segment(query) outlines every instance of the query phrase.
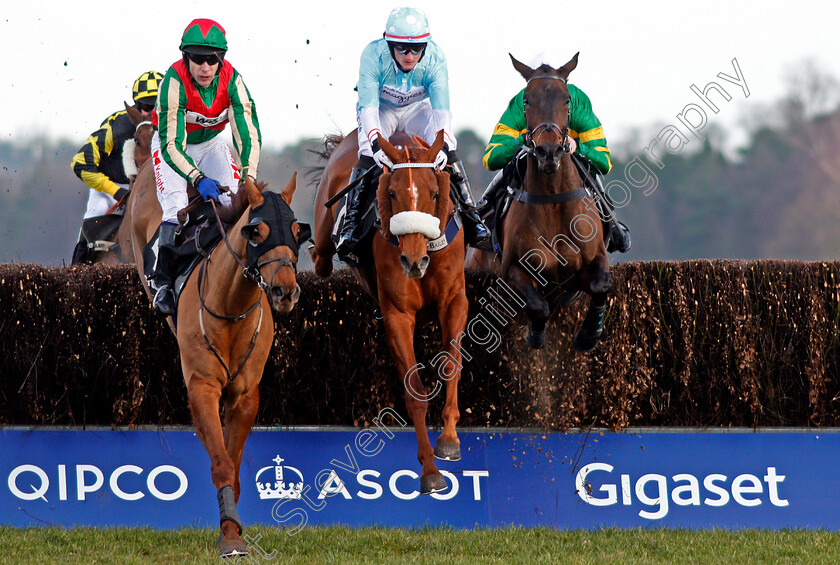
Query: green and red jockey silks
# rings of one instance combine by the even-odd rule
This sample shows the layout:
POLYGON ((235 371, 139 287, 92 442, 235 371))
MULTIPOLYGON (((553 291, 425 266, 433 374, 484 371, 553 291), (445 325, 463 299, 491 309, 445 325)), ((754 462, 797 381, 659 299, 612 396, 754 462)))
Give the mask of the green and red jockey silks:
POLYGON ((194 19, 187 27, 183 33, 180 48, 182 50, 188 46, 202 46, 224 51, 228 49, 224 28, 218 23, 210 19, 194 19))

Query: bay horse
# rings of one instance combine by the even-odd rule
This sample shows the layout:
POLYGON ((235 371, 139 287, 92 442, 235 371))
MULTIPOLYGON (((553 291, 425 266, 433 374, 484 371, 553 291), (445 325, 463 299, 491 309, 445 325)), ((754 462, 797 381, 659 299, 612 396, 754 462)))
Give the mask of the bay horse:
MULTIPOLYGON (((218 492, 221 531, 218 547, 221 556, 248 553, 241 536, 243 526, 235 508, 240 494, 240 467, 245 443, 257 414, 259 403, 259 385, 274 338, 274 325, 270 310, 283 314, 289 313, 298 301, 300 289, 296 281, 298 242, 308 239, 308 226, 296 222, 289 206, 296 188, 296 172, 281 195, 265 191, 266 183, 256 183, 249 177, 234 196, 229 209, 219 208, 219 215, 234 223, 224 238, 189 278, 180 296, 177 307, 177 328, 170 317, 167 321, 178 341, 182 369, 194 426, 210 458, 212 480, 218 492), (219 414, 221 402, 224 408, 224 432, 219 414)), ((144 277, 143 247, 155 234, 161 219, 161 209, 156 198, 153 166, 150 160, 140 170, 130 199, 127 217, 131 222, 133 249, 139 275, 150 300, 153 296, 144 277)))
POLYGON ((500 261, 492 252, 470 249, 465 267, 488 270, 498 275, 524 298, 526 313, 530 321, 528 344, 537 349, 544 347, 546 323, 559 306, 568 305, 584 293, 590 294, 588 311, 574 339, 574 347, 581 352, 590 351, 601 338, 608 294, 612 284, 601 219, 593 199, 572 160, 569 139, 569 109, 570 97, 566 83, 569 73, 577 67, 578 53, 569 62, 557 69, 545 64, 533 69, 510 56, 514 67, 527 82, 524 94, 526 123, 527 168, 520 190, 516 190, 508 212, 497 228, 502 250, 500 261))
MULTIPOLYGON (((404 383, 406 408, 415 428, 418 444, 418 459, 422 465, 420 493, 427 494, 443 491, 449 486, 435 464, 435 457, 451 461, 459 460, 461 455, 456 426, 460 416, 457 404, 457 390, 462 358, 457 345, 467 322, 468 302, 465 291, 463 230, 459 230, 448 246, 433 252, 429 252, 429 243, 445 231, 454 214, 454 205, 450 197, 450 178, 447 172, 434 169, 433 160, 443 146, 442 130, 430 148, 417 138, 401 150, 380 136, 380 145, 394 165, 393 169, 385 168, 379 180, 377 199, 382 230, 372 238, 372 262, 352 268, 361 285, 378 301, 385 327, 388 347, 404 383), (427 403, 438 391, 429 394, 420 377, 413 344, 416 325, 435 315, 440 323, 444 350, 436 359, 447 364, 446 399, 443 414, 444 428, 433 450, 426 429, 427 403)), ((351 135, 344 138, 330 153, 317 190, 315 209, 315 234, 313 255, 316 273, 323 277, 330 276, 335 248, 331 239, 335 210, 323 204, 346 185, 357 156, 357 136, 351 135)))
MULTIPOLYGON (((136 177, 141 167, 151 156, 151 142, 154 131, 152 122, 144 117, 140 111, 132 106, 124 104, 130 120, 135 126, 135 132, 133 138, 133 147, 126 147, 132 154, 123 156, 124 167, 129 178, 129 189, 133 188, 136 177)), ((125 197, 125 213, 112 245, 107 251, 96 253, 93 263, 116 264, 134 263, 134 253, 131 238, 132 230, 130 221, 127 217, 129 208, 128 203, 132 193, 125 197)))

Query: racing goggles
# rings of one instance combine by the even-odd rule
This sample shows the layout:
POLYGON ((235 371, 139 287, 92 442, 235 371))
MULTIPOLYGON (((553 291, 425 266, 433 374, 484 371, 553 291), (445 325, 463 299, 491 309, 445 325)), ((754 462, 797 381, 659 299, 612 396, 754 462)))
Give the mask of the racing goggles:
POLYGON ((426 43, 413 44, 405 43, 390 43, 396 53, 403 55, 406 55, 410 53, 414 55, 419 55, 424 51, 426 47, 426 43))

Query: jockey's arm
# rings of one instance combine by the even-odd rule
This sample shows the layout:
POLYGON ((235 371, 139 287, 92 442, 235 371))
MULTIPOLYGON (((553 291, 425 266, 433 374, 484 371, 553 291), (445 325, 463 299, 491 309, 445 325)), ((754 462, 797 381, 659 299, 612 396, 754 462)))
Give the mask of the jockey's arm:
POLYGON ((435 130, 444 130, 444 139, 449 149, 453 151, 457 149, 457 143, 452 132, 449 90, 448 83, 448 70, 446 60, 442 52, 436 47, 427 55, 433 58, 428 77, 427 89, 435 123, 435 130))
POLYGON ((113 197, 120 188, 100 167, 103 156, 110 155, 115 146, 112 123, 114 119, 114 114, 103 123, 102 127, 92 134, 71 161, 71 166, 74 172, 88 187, 113 197))
POLYGON ((184 86, 175 74, 170 70, 165 76, 159 90, 159 133, 162 155, 165 162, 178 174, 189 182, 195 183, 201 174, 194 161, 186 152, 187 139, 186 126, 186 114, 187 98, 184 86))
POLYGON ((524 89, 514 96, 494 129, 492 136, 484 152, 483 163, 488 170, 497 170, 503 168, 513 157, 524 142, 522 136, 527 128, 523 106, 524 89))
POLYGON ((231 104, 232 116, 230 120, 233 141, 236 151, 239 156, 242 172, 242 179, 249 175, 256 180, 261 148, 261 133, 255 104, 241 76, 234 69, 234 74, 229 84, 228 88, 231 104))
POLYGON ((600 121, 592 110, 591 103, 587 95, 571 83, 568 87, 571 99, 570 104, 570 122, 569 127, 571 136, 577 139, 578 153, 589 160, 601 175, 607 174, 612 167, 611 157, 600 121))
POLYGON ((379 117, 380 76, 380 70, 379 55, 374 41, 364 49, 361 55, 359 77, 357 84, 359 117, 362 129, 371 145, 381 132, 381 126, 379 117))

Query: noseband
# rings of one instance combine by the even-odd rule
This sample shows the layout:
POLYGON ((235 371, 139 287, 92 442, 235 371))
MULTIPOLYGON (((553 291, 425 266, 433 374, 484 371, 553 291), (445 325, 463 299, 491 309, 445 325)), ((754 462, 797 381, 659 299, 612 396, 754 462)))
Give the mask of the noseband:
MULTIPOLYGON (((549 132, 554 133, 561 142, 561 148, 562 154, 571 154, 571 148, 568 127, 561 129, 555 122, 543 122, 535 127, 527 129, 524 136, 524 144, 527 148, 529 155, 533 153, 541 136, 549 132)), ((559 80, 566 84, 566 80, 561 77, 543 74, 531 77, 528 82, 539 79, 548 79, 559 80)))

